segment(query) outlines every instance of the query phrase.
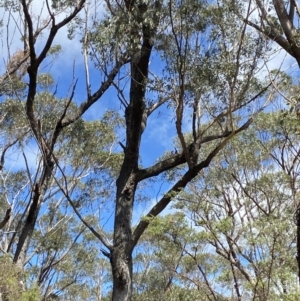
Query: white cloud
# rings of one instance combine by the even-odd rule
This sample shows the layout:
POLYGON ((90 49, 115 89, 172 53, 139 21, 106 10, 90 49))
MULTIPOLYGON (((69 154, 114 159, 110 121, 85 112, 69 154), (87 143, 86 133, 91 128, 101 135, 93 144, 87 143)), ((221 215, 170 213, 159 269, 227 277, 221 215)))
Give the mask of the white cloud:
POLYGON ((15 171, 23 169, 23 170, 26 169, 26 164, 30 170, 36 169, 38 165, 39 155, 40 157, 40 151, 36 143, 30 143, 26 146, 25 146, 23 150, 19 148, 16 149, 14 148, 9 149, 6 153, 5 160, 5 166, 6 170, 11 170, 15 171), (21 153, 24 152, 24 155, 21 153), (25 160, 26 157, 26 162, 25 160))
MULTIPOLYGON (((12 9, 6 11, 2 6, 0 9, 0 14, 3 24, 2 31, 0 37, 0 44, 3 59, 0 62, 0 72, 3 74, 10 55, 13 55, 16 51, 24 49, 24 44, 22 40, 22 36, 24 28, 24 17, 20 6, 20 11, 13 12, 12 9)), ((54 72, 59 76, 63 76, 67 68, 68 69, 74 65, 83 65, 82 51, 79 34, 72 40, 68 39, 68 27, 64 26, 57 33, 52 45, 60 45, 62 49, 62 52, 58 60, 56 60, 52 68, 52 72, 54 72)), ((35 29, 51 19, 46 5, 46 1, 33 0, 30 7, 30 11, 33 22, 34 29, 35 29)), ((50 31, 51 21, 47 29, 46 27, 39 36, 36 42, 37 56, 43 48, 47 40, 50 31)), ((101 1, 92 5, 88 3, 86 4, 91 6, 89 9, 95 14, 102 16, 104 7, 102 1, 101 1)), ((55 16, 56 24, 63 20, 71 11, 63 11, 55 16)), ((79 14, 79 16, 84 18, 85 10, 82 10, 79 14)), ((82 35, 83 30, 76 30, 82 35)), ((90 22, 91 24, 91 16, 89 16, 90 22)), ((49 5, 51 6, 51 1, 49 1, 49 5)))

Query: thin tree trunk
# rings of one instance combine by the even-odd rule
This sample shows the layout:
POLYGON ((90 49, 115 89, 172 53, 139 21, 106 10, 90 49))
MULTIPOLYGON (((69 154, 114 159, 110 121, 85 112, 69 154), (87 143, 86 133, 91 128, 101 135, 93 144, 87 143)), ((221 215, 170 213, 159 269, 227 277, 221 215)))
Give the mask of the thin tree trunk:
POLYGON ((113 280, 113 301, 130 301, 132 292, 132 234, 131 226, 134 197, 136 186, 134 171, 137 167, 136 163, 132 164, 133 162, 137 162, 137 158, 132 154, 128 156, 129 151, 125 157, 124 162, 121 170, 119 179, 117 181, 117 195, 116 210, 114 230, 114 245, 110 255, 110 259, 112 268, 113 280))
POLYGON ((43 200, 46 191, 48 187, 52 172, 53 168, 53 162, 49 159, 45 167, 39 183, 36 183, 33 192, 32 200, 30 205, 28 214, 24 225, 20 234, 19 239, 13 261, 15 263, 22 269, 26 261, 26 256, 30 242, 38 216, 42 200, 43 200))

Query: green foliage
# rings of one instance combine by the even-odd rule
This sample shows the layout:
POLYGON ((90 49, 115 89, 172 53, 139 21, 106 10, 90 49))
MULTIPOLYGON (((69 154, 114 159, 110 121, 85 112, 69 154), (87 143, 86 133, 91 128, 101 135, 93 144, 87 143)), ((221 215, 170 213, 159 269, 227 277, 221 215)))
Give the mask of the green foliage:
POLYGON ((29 288, 24 285, 25 278, 22 270, 12 263, 12 259, 7 255, 5 255, 0 257, 0 268, 2 272, 0 276, 0 289, 1 295, 3 300, 16 301, 37 301, 41 300, 39 288, 35 285, 29 288))

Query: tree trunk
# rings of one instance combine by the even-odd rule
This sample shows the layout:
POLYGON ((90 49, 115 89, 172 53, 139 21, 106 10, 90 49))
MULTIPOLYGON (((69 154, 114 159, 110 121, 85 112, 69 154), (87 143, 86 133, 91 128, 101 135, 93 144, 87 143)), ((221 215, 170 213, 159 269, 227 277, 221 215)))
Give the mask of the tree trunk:
MULTIPOLYGON (((160 0, 154 3, 156 14, 153 15, 153 24, 143 24, 141 33, 137 30, 137 26, 131 25, 130 31, 133 42, 138 37, 142 41, 131 56, 131 80, 129 97, 130 101, 125 111, 126 129, 126 145, 124 148, 124 158, 118 179, 116 183, 117 188, 114 229, 114 242, 110 254, 113 278, 113 301, 130 301, 132 297, 132 254, 135 244, 132 232, 132 214, 136 189, 139 181, 137 177, 138 169, 138 163, 140 152, 140 145, 142 134, 146 126, 148 116, 145 99, 146 85, 148 78, 148 68, 150 60, 156 28, 159 20, 159 13, 161 6, 160 0)), ((149 7, 137 7, 138 11, 136 18, 136 22, 140 23, 146 17, 145 13, 149 7)), ((136 5, 136 1, 124 1, 129 13, 132 13, 132 6, 136 5)))
MULTIPOLYGON (((133 249, 132 238, 132 230, 131 225, 135 191, 137 186, 135 172, 137 168, 138 156, 137 150, 132 151, 128 145, 125 155, 124 160, 117 183, 117 191, 114 230, 114 244, 110 256, 113 278, 113 294, 112 301, 130 301, 132 293, 132 253, 133 249)), ((139 145, 140 135, 138 135, 133 144, 139 145)))
POLYGON ((132 263, 131 254, 127 256, 123 256, 126 252, 117 249, 112 252, 111 260, 113 279, 113 292, 112 301, 130 301, 132 294, 132 263))

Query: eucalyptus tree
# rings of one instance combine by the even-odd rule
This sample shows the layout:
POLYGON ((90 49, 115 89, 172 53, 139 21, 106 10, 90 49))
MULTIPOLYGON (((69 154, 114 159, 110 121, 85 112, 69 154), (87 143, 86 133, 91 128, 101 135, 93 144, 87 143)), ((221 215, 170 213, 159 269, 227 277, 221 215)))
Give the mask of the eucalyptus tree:
MULTIPOLYGON (((13 206, 10 221, 16 216, 15 223, 7 222, 7 229, 16 231, 4 251, 13 253, 14 262, 22 268, 42 250, 44 266, 38 276, 44 279, 44 269, 64 256, 62 251, 65 247, 72 253, 76 252, 76 234, 69 237, 58 226, 69 227, 68 215, 71 207, 75 215, 95 236, 101 243, 98 247, 110 261, 113 281, 112 300, 131 300, 133 267, 132 253, 152 218, 160 214, 169 204, 217 155, 232 138, 248 128, 256 114, 265 108, 272 98, 264 95, 271 83, 261 83, 256 76, 263 49, 260 37, 247 28, 247 24, 240 21, 226 2, 207 3, 203 1, 171 1, 167 3, 159 0, 141 1, 105 1, 105 8, 96 2, 78 1, 42 1, 40 14, 34 13, 35 1, 3 1, 3 8, 8 16, 7 22, 15 22, 15 30, 9 30, 3 42, 12 40, 9 34, 16 34, 20 39, 20 44, 14 47, 16 51, 8 54, 0 86, 3 104, 8 106, 2 118, 3 130, 2 173, 8 172, 5 178, 9 181, 9 167, 6 163, 7 149, 19 148, 21 155, 23 145, 34 145, 38 164, 33 174, 24 154, 25 168, 21 176, 19 191, 27 195, 19 213, 13 206), (74 45, 81 42, 83 61, 81 71, 84 90, 80 89, 75 79, 71 75, 70 92, 66 97, 59 97, 62 84, 54 72, 50 77, 51 68, 44 74, 42 70, 56 65, 56 61, 50 58, 60 47, 54 45, 54 39, 64 33, 66 27, 74 45), (155 122, 165 121, 165 116, 170 116, 171 127, 168 136, 177 136, 180 143, 177 151, 169 142, 167 153, 157 158, 147 167, 142 166, 141 160, 145 154, 141 151, 147 131, 156 136, 155 122), (133 213, 138 195, 143 196, 142 184, 156 180, 168 179, 170 184, 147 214, 138 221, 136 225, 132 225, 133 213), (99 112, 93 112, 97 120, 93 121, 84 118, 98 102, 105 101, 106 97, 120 102, 113 108, 124 114, 123 128, 116 129, 116 117, 108 117, 99 112), (114 224, 112 237, 102 229, 101 225, 95 225, 93 211, 99 212, 105 202, 107 209, 113 207, 114 224), (45 235, 43 244, 35 243, 40 225, 45 235), (49 214, 43 219, 42 205, 48 206, 49 214), (14 112, 19 117, 16 123, 11 122, 14 112), (114 148, 115 139, 119 139, 120 148, 114 148), (54 243, 50 248, 47 244, 53 237, 54 243), (38 85, 44 79, 47 84, 38 85), (116 185, 112 191, 112 180, 116 185)), ((75 228, 70 224, 69 233, 84 231, 81 227, 75 228)), ((74 75, 77 67, 75 62, 69 72, 74 75)), ((13 51, 12 44, 8 43, 5 49, 13 51)), ((14 199, 8 196, 5 201, 12 203, 14 199)), ((250 4, 245 13, 250 14, 251 8, 250 4)))

